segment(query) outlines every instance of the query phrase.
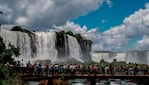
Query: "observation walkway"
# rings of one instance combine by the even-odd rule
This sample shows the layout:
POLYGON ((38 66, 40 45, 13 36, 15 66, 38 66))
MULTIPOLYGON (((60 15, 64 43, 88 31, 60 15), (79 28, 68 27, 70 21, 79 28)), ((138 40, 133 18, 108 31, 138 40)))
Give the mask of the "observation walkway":
POLYGON ((97 75, 91 74, 92 75, 86 74, 73 74, 75 75, 65 74, 66 75, 62 74, 64 75, 60 74, 55 75, 47 74, 49 75, 43 74, 39 75, 29 74, 19 74, 18 73, 17 78, 24 81, 38 81, 43 80, 45 79, 50 81, 51 80, 56 79, 60 79, 58 78, 63 79, 61 78, 66 79, 87 79, 91 80, 91 85, 95 85, 96 83, 96 79, 100 80, 107 79, 122 79, 127 80, 131 79, 129 80, 134 80, 138 81, 143 82, 143 80, 147 80, 148 82, 146 83, 149 83, 149 75, 135 75, 137 76, 133 75, 117 75, 105 74, 107 75, 99 74, 95 74, 97 75))

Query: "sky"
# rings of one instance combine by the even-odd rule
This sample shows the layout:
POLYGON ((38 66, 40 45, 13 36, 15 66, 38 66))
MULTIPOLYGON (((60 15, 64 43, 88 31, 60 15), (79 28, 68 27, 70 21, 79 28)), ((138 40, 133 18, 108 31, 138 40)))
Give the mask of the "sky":
POLYGON ((77 34, 78 33, 79 33, 86 38, 91 40, 93 41, 92 48, 93 51, 119 51, 140 50, 149 50, 149 1, 147 0, 0 0, 0 11, 4 12, 0 16, 0 24, 1 22, 3 28, 5 28, 11 25, 17 25, 25 27, 29 29, 44 31, 48 29, 53 30, 59 30, 72 31, 77 34))

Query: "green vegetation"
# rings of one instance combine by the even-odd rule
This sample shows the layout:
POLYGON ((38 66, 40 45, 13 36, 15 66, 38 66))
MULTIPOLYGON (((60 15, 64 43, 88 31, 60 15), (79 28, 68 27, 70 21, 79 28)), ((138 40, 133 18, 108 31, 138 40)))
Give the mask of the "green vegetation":
POLYGON ((13 28, 9 30, 14 31, 18 31, 26 33, 30 36, 33 34, 32 32, 26 29, 21 28, 23 27, 17 26, 13 26, 15 27, 11 27, 13 28))
MULTIPOLYGON (((117 61, 116 59, 112 60, 114 61, 110 63, 105 61, 103 59, 99 62, 74 62, 76 61, 72 62, 71 61, 66 63, 60 63, 63 64, 80 64, 84 67, 82 68, 86 68, 87 65, 95 65, 95 64, 99 66, 100 67, 104 66, 104 67, 110 64, 115 67, 122 67, 120 66, 125 67, 127 64, 129 68, 130 67, 135 67, 136 65, 136 63, 127 63, 123 61, 117 61)), ((137 64, 140 68, 138 69, 142 70, 147 69, 145 68, 149 65, 145 64, 137 64)))
POLYGON ((65 34, 75 37, 78 41, 83 41, 88 43, 92 43, 92 41, 85 38, 80 35, 82 34, 73 34, 73 32, 71 31, 66 32, 64 31, 59 31, 61 32, 56 32, 57 35, 62 36, 65 34))
MULTIPOLYGON (((120 67, 120 66, 124 67, 124 66, 128 65, 128 67, 135 67, 136 65, 136 63, 129 63, 127 64, 126 62, 122 61, 118 61, 115 59, 114 58, 113 62, 110 63, 103 60, 102 59, 99 63, 95 62, 91 62, 79 63, 83 65, 83 67, 84 67, 88 65, 94 65, 95 64, 99 66, 99 67, 104 66, 108 66, 106 65, 112 64, 112 66, 116 67, 120 67)), ((149 65, 145 64, 137 64, 140 68, 140 70, 142 70, 147 69, 145 68, 149 65)))
POLYGON ((8 78, 9 74, 9 72, 8 68, 6 68, 4 64, 0 64, 0 80, 3 79, 8 78))
POLYGON ((7 62, 12 62, 13 60, 11 56, 13 55, 18 56, 20 55, 18 46, 17 48, 10 44, 9 44, 7 49, 4 43, 2 38, 0 36, 0 58, 1 62, 0 63, 5 64, 7 62))
POLYGON ((5 80, 6 81, 8 78, 9 80, 9 73, 10 75, 12 71, 5 66, 6 61, 7 62, 12 63, 13 61, 12 55, 19 56, 20 55, 18 46, 17 48, 10 44, 9 43, 8 48, 6 48, 5 43, 4 43, 2 38, 0 36, 0 85, 14 85, 12 84, 6 84, 5 80))

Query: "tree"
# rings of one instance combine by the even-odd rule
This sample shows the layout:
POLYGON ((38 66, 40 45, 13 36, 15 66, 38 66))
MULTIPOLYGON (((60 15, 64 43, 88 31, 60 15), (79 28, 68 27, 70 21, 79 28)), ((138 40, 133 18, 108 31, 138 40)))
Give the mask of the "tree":
POLYGON ((74 36, 74 35, 72 31, 68 31, 68 32, 65 33, 72 36, 74 36))
POLYGON ((103 59, 101 59, 100 63, 105 63, 105 60, 103 59))
POLYGON ((13 60, 12 55, 19 56, 20 55, 18 46, 17 48, 10 44, 9 43, 8 48, 6 48, 5 43, 4 43, 2 38, 0 36, 0 85, 1 85, 2 80, 3 80, 8 77, 8 76, 10 72, 8 71, 10 71, 5 65, 6 62, 13 62, 13 60))
POLYGON ((113 59, 113 63, 116 63, 117 61, 117 59, 113 59))
POLYGON ((0 58, 1 62, 0 63, 4 64, 9 61, 10 62, 14 61, 13 60, 12 55, 15 55, 16 57, 20 55, 18 46, 17 48, 10 44, 9 45, 7 50, 6 47, 4 43, 2 38, 0 36, 0 58))

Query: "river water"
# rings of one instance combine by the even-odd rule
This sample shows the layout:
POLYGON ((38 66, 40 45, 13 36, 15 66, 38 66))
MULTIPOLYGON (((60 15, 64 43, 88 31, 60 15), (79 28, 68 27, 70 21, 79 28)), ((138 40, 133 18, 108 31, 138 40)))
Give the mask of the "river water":
MULTIPOLYGON (((99 81, 101 82, 97 81, 96 85, 139 85, 136 83, 130 82, 126 80, 116 79, 110 79, 108 80, 103 80, 99 81)), ((75 79, 73 80, 68 80, 68 85, 90 85, 90 83, 88 82, 91 82, 86 79, 75 79)), ((28 81, 29 85, 38 85, 38 82, 36 81, 29 81, 29 83, 28 81)))

